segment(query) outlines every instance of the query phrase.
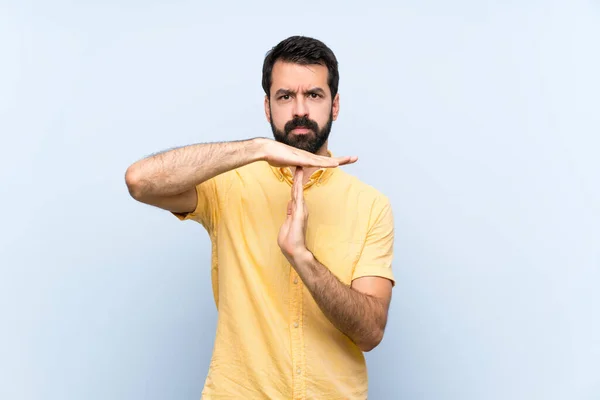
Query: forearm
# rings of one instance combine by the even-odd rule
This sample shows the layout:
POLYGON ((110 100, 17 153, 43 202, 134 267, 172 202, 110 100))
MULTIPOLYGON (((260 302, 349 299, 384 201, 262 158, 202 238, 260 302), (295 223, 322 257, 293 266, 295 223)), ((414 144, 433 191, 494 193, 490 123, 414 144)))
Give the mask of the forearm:
POLYGON ((217 143, 195 144, 174 149, 153 155, 143 159, 131 165, 126 172, 126 180, 131 191, 136 193, 134 197, 155 196, 168 196, 180 194, 207 180, 227 171, 237 168, 261 159, 261 152, 262 138, 248 140, 217 143))
POLYGON ((364 351, 368 351, 377 346, 382 339, 387 317, 385 306, 380 299, 357 291, 342 282, 326 267, 319 262, 310 252, 307 252, 293 261, 294 267, 314 299, 324 314, 336 328, 346 335, 364 351))

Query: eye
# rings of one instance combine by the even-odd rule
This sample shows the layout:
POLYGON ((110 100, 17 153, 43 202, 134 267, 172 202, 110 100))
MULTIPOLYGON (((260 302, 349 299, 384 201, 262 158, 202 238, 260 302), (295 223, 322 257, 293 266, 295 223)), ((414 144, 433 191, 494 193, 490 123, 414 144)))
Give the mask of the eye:
POLYGON ((290 95, 288 94, 284 95, 283 95, 278 98, 281 100, 288 100, 290 99, 290 95))
POLYGON ((315 93, 310 93, 309 96, 314 99, 319 98, 320 96, 319 94, 315 93))

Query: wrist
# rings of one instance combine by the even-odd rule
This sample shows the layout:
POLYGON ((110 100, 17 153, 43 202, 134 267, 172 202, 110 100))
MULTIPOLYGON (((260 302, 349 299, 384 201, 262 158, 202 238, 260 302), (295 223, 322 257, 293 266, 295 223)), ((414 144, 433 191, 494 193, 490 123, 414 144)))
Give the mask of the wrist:
POLYGON ((290 256, 289 260, 292 265, 295 269, 297 268, 301 268, 304 266, 308 265, 315 259, 313 254, 307 248, 303 248, 290 256))
POLYGON ((251 143, 250 148, 254 161, 266 161, 267 157, 266 146, 269 140, 269 139, 261 137, 257 137, 250 140, 251 143))

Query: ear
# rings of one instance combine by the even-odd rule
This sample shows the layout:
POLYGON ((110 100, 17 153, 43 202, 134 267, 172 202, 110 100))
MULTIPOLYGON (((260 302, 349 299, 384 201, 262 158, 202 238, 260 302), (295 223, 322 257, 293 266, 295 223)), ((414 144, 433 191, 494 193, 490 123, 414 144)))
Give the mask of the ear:
POLYGON ((271 119, 270 106, 269 99, 267 95, 265 95, 264 103, 265 115, 268 122, 271 123, 271 119))
POLYGON ((339 103, 339 93, 337 93, 333 101, 332 106, 332 120, 334 120, 334 122, 337 118, 338 117, 340 104, 339 103))

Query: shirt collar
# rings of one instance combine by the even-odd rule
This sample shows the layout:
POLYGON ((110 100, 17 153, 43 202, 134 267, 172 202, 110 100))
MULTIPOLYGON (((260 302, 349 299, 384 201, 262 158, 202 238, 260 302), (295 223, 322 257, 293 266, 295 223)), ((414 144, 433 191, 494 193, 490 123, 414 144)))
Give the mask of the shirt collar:
MULTIPOLYGON (((322 185, 335 171, 336 168, 320 168, 313 173, 305 186, 306 187, 312 186, 314 183, 318 186, 322 185)), ((281 181, 286 181, 291 184, 293 184, 293 175, 291 167, 277 167, 269 166, 277 178, 281 181)), ((333 157, 332 151, 327 150, 328 157, 333 157)))

